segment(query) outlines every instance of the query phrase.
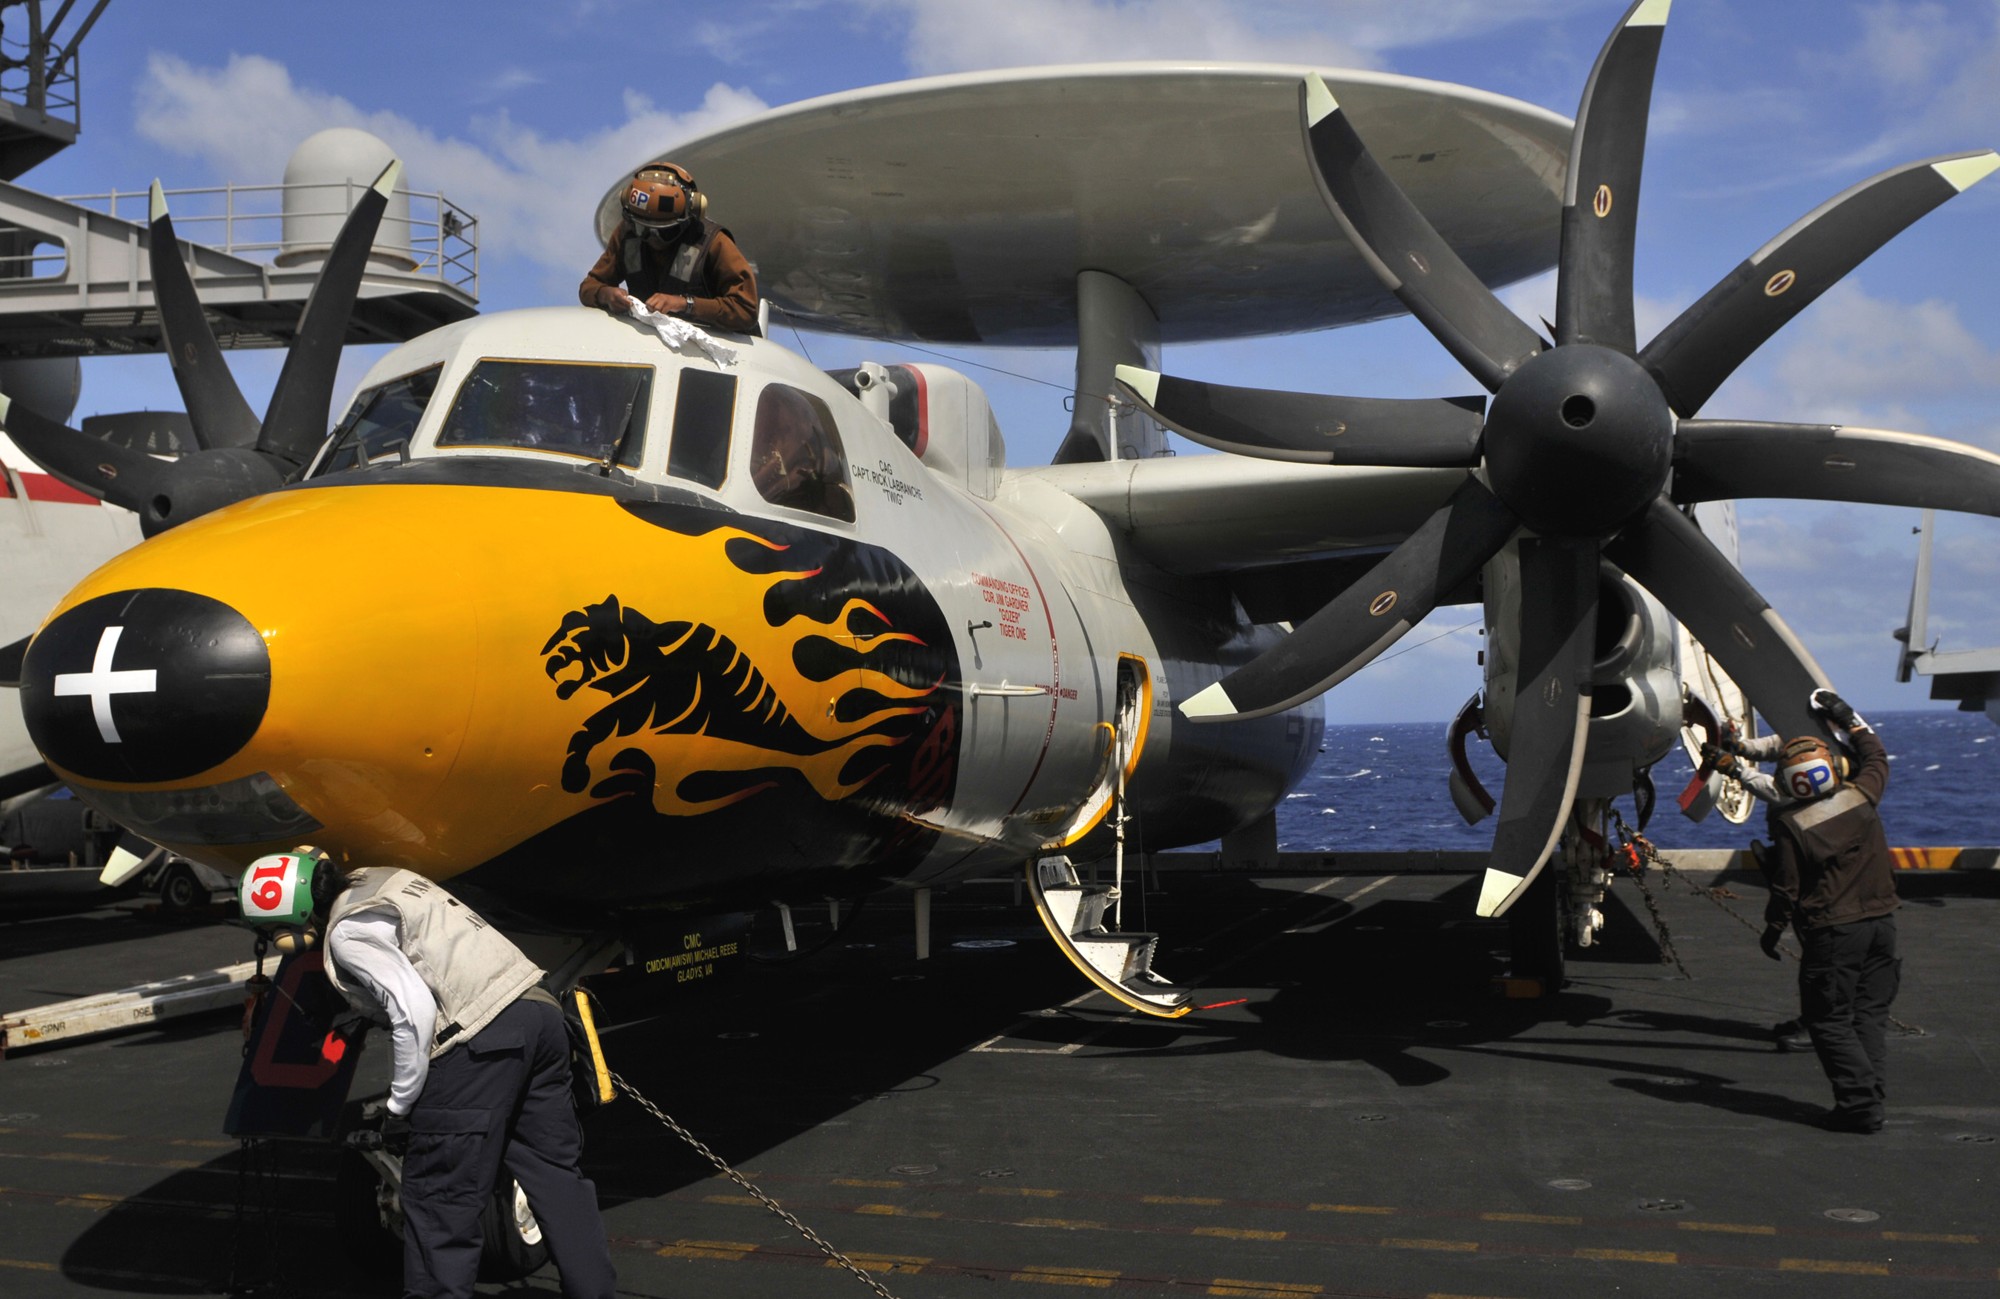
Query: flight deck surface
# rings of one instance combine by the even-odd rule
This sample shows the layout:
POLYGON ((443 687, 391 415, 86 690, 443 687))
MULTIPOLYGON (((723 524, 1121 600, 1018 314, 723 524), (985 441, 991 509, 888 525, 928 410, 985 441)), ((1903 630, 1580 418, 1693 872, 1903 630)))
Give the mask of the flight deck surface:
MULTIPOLYGON (((1506 927, 1470 919, 1476 879, 1460 875, 1261 879, 1168 873, 1144 902, 1163 972, 1222 1005, 1172 1022, 1138 1020, 1086 990, 1004 884, 961 886, 936 904, 933 960, 914 961, 909 908, 876 903, 821 953, 793 966, 758 966, 657 1020, 613 1016, 605 1044, 612 1066, 904 1299, 991 1293, 996 1280, 1156 1295, 1991 1295, 2000 1272, 2000 1025, 1990 1013, 2000 872, 1904 877, 1904 990, 1894 1014, 1920 1033, 1892 1039, 1889 1126, 1873 1138, 1816 1129, 1827 1088, 1811 1055, 1778 1052, 1768 1029, 1795 1009, 1794 969, 1762 958, 1753 932, 1684 885, 1652 877, 1652 891, 1689 979, 1662 962, 1642 898, 1628 881, 1613 890, 1608 946, 1571 964, 1568 988, 1540 1001, 1496 997, 1506 927)), ((220 1121, 239 1060, 238 1028, 226 1013, 148 1033, 18 1052, 0 1064, 0 1286, 9 1296, 215 1293, 267 1279, 274 1294, 389 1294, 357 1269, 331 1223, 337 1161, 327 1148, 274 1148, 260 1179, 246 1179, 220 1121)), ((625 1294, 831 1297, 864 1292, 808 1244, 623 1098, 587 1122, 586 1168, 598 1185, 625 1294)), ((0 926, 0 1008, 18 1008, 243 959, 248 937, 221 923, 177 928, 124 909, 0 926)), ((487 1293, 556 1293, 549 1271, 487 1293)), ((805 945, 827 934, 824 913, 794 912, 805 945)), ((362 1089, 379 1085, 386 1053, 376 1041, 363 1065, 362 1089)), ((1729 905, 1754 920, 1762 893, 1739 884, 1729 905)))

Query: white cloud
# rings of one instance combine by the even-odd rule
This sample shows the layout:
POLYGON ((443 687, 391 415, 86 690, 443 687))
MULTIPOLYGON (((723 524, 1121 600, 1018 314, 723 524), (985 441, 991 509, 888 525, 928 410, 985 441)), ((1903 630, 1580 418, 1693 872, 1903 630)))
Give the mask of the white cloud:
POLYGON ((406 165, 406 186, 442 193, 480 218, 482 258, 519 259, 540 268, 553 280, 577 277, 597 247, 589 220, 597 199, 618 174, 663 148, 767 107, 755 94, 719 83, 709 88, 698 107, 678 113, 662 109, 634 90, 623 94, 623 119, 579 138, 550 138, 502 113, 471 120, 467 138, 442 135, 394 112, 364 109, 349 100, 298 84, 284 65, 262 56, 234 56, 222 68, 198 67, 172 55, 154 55, 136 95, 136 128, 148 139, 173 153, 196 158, 230 179, 278 177, 296 144, 319 130, 341 125, 366 130, 385 140, 406 165))
POLYGON ((2000 6, 1989 2, 1948 6, 1936 3, 1899 3, 1887 0, 1862 8, 1862 34, 1852 47, 1823 62, 1820 70, 1842 87, 1873 95, 1883 127, 1875 139, 1829 164, 1829 172, 1865 165, 1879 166, 1945 151, 1991 145, 1995 123, 1995 86, 2000 84, 2000 6))
POLYGON ((1964 326, 1957 305, 1935 299, 1909 304, 1873 297, 1851 281, 1834 286, 1792 326, 1787 346, 1778 357, 1773 371, 1790 400, 1805 400, 1849 418, 1863 417, 1874 411, 2000 387, 2000 355, 1964 326))
POLYGON ((1483 0, 1351 0, 1334 13, 1316 0, 1268 0, 1257 4, 1209 0, 1017 0, 1004 4, 972 4, 959 0, 852 0, 868 12, 897 15, 904 26, 906 56, 914 72, 926 74, 1049 63, 1165 59, 1307 63, 1331 67, 1382 67, 1386 51, 1476 35, 1521 20, 1584 7, 1588 0, 1545 0, 1534 6, 1495 6, 1483 0))

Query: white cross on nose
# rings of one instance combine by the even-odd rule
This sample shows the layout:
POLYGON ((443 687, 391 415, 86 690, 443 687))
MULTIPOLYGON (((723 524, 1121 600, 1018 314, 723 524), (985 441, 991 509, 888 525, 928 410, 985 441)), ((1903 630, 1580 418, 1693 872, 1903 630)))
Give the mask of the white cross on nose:
POLYGON ((54 678, 54 695, 59 697, 86 695, 91 699, 94 718, 104 742, 114 744, 122 742, 114 723, 111 708, 112 695, 122 693, 153 693, 157 688, 157 671, 152 669, 112 671, 112 664, 123 629, 122 625, 106 627, 101 634, 91 671, 84 673, 62 673, 54 678))

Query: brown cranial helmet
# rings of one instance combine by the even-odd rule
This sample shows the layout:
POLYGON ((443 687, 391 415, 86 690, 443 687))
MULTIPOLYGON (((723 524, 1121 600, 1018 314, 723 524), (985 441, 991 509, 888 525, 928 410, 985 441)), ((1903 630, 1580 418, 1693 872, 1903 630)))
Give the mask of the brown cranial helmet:
POLYGON ((698 190, 692 176, 684 169, 672 163, 662 161, 649 164, 636 173, 626 188, 621 204, 625 217, 637 227, 670 232, 691 218, 699 219, 705 211, 706 199, 698 190))
POLYGON ((1837 789, 1841 780, 1838 761, 1828 745, 1818 737, 1808 736, 1788 740, 1780 754, 1777 775, 1779 784, 1795 799, 1808 800, 1820 797, 1837 789))

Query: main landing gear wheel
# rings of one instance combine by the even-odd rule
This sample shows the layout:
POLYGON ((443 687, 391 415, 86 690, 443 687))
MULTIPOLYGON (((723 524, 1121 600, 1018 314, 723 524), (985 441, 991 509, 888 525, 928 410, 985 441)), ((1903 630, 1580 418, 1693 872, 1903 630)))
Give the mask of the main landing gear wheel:
POLYGON ((1513 977, 1539 980, 1547 994, 1559 991, 1565 982, 1566 948, 1566 909, 1562 884, 1563 871, 1552 865, 1539 873, 1507 913, 1513 977))

